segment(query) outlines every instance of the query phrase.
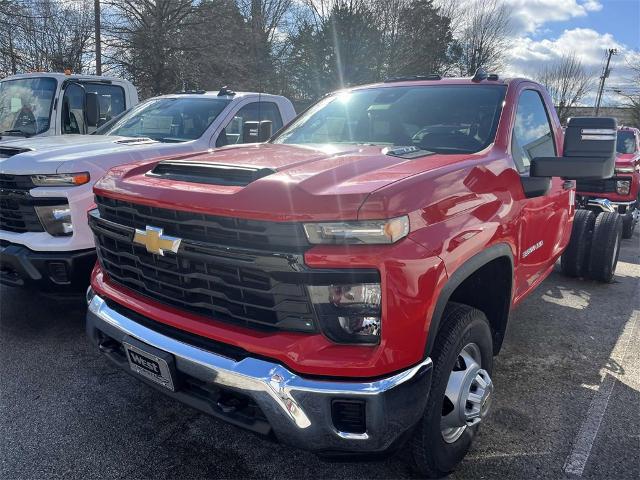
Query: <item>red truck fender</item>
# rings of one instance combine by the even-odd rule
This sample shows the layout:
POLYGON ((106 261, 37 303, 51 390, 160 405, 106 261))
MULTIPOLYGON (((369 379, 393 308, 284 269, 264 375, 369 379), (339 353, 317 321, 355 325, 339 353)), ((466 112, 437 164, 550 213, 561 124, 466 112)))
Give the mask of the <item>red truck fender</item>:
POLYGON ((494 355, 498 353, 502 344, 512 301, 514 260, 511 248, 508 243, 497 243, 471 257, 451 274, 439 295, 430 324, 425 349, 425 357, 429 357, 435 341, 445 307, 449 301, 458 300, 464 294, 465 303, 484 311, 489 320, 493 336, 494 355), (503 277, 494 278, 495 286, 508 289, 502 297, 505 301, 492 302, 486 298, 474 297, 473 285, 463 293, 458 288, 462 286, 464 282, 470 279, 483 268, 499 260, 505 262, 499 271, 504 272, 507 266, 511 274, 508 279, 503 277))

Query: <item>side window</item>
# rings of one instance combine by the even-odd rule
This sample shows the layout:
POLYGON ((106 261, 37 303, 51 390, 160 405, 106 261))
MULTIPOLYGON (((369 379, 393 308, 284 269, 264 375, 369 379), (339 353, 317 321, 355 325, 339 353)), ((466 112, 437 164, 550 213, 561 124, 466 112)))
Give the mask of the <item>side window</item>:
POLYGON ((278 131, 283 125, 282 119, 278 108, 276 104, 272 102, 252 102, 240 108, 233 118, 220 133, 216 141, 216 147, 219 147, 232 144, 238 144, 256 142, 257 140, 254 135, 258 132, 252 132, 251 137, 245 138, 246 134, 245 127, 246 122, 257 122, 270 121, 272 134, 278 131))
POLYGON ((275 103, 271 102, 261 102, 261 110, 260 112, 261 120, 267 120, 272 122, 272 133, 275 133, 281 129, 283 125, 282 119, 278 107, 275 103))
POLYGON ((526 90, 521 93, 517 107, 516 118, 512 135, 511 145, 512 157, 520 173, 525 173, 529 170, 531 159, 542 156, 556 156, 556 149, 551 125, 543 102, 539 92, 532 90, 526 90))
POLYGON ((84 106, 84 91, 82 87, 76 84, 72 83, 66 86, 64 93, 62 107, 62 134, 82 134, 86 133, 84 106))
POLYGON ((92 92, 97 94, 100 108, 98 126, 102 125, 121 113, 126 110, 126 106, 124 90, 121 86, 115 85, 91 83, 86 83, 82 85, 85 87, 86 92, 92 92))

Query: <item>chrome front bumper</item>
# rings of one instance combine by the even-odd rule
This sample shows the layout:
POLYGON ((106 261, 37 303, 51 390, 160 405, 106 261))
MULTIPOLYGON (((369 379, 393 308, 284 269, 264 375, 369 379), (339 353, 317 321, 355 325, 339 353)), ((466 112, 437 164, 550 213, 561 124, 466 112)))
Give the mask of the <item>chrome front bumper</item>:
MULTIPOLYGON (((432 363, 430 358, 409 369, 385 378, 362 382, 303 378, 279 364, 251 357, 237 360, 188 344, 147 327, 111 308, 101 297, 90 292, 88 296, 87 335, 97 347, 104 338, 120 343, 131 338, 173 355, 178 376, 187 375, 207 385, 237 392, 252 399, 267 419, 270 429, 280 441, 303 449, 322 452, 374 452, 387 450, 419 421, 423 414, 431 382, 432 363), (331 404, 333 400, 359 400, 365 403, 366 433, 353 433, 340 431, 333 425, 331 404)), ((174 392, 137 376, 146 383, 183 402, 240 426, 245 426, 224 416, 224 411, 213 401, 208 402, 179 390, 174 392)), ((116 364, 131 373, 127 361, 107 352, 103 352, 116 364)))

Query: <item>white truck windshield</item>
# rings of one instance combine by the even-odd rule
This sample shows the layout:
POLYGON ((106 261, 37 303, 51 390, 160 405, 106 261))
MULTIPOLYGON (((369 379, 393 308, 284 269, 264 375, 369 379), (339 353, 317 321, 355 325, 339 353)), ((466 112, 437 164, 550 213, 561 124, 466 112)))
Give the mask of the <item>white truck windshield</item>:
POLYGON ((227 99, 211 98, 195 98, 191 97, 177 98, 173 97, 150 100, 141 104, 123 115, 120 119, 99 129, 96 133, 103 135, 115 135, 133 137, 145 137, 164 142, 181 142, 200 138, 208 127, 231 101, 227 99))
POLYGON ((45 77, 8 80, 0 82, 0 134, 12 134, 30 136, 42 133, 49 129, 53 101, 58 83, 54 78, 45 77))
POLYGON ((503 85, 491 86, 422 86, 374 87, 339 93, 321 101, 300 116, 297 120, 274 139, 273 143, 296 144, 364 144, 408 146, 443 154, 470 153, 480 151, 493 142, 506 89, 503 85))

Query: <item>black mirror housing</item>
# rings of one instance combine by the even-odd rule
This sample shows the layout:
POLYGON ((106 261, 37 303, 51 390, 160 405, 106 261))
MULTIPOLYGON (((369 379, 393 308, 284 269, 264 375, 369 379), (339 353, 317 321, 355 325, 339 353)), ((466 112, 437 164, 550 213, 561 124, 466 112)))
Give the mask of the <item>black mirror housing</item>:
POLYGON ((578 117, 569 119, 564 139, 563 157, 538 157, 531 160, 530 175, 534 177, 561 177, 567 179, 599 179, 610 178, 614 174, 616 150, 617 128, 616 118, 600 117, 578 117))
POLYGON ((100 119, 100 110, 99 101, 97 93, 93 92, 86 92, 86 104, 85 112, 87 125, 93 127, 97 127, 100 119))

